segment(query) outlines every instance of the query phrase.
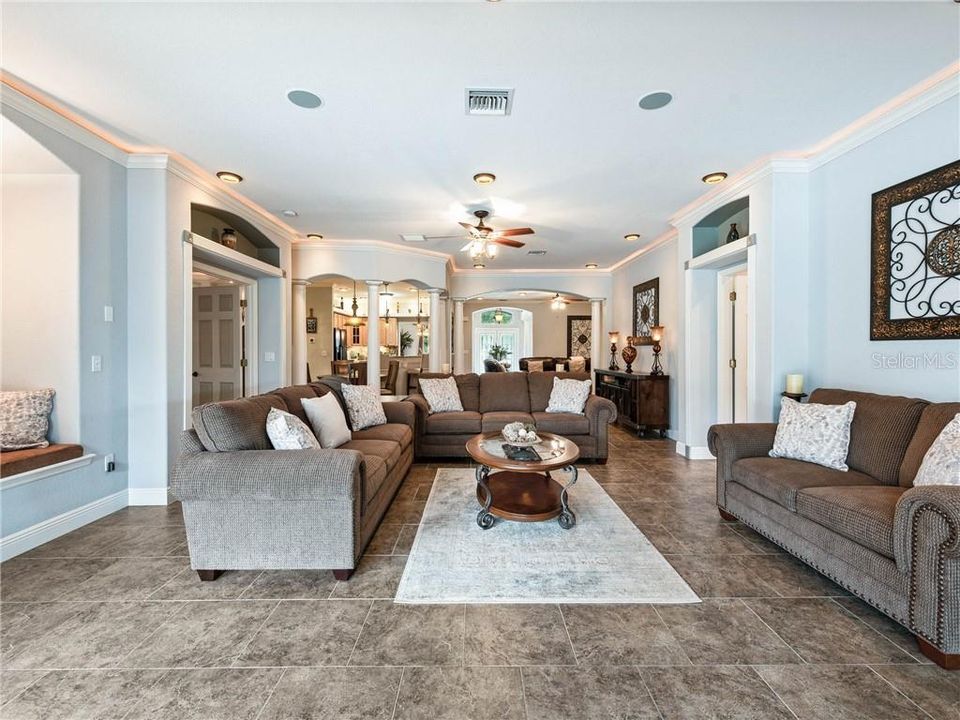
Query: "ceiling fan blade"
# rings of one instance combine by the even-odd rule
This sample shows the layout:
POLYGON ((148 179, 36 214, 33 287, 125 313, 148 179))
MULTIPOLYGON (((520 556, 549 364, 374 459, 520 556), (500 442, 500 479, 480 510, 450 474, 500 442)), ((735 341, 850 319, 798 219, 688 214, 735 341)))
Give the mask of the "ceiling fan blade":
POLYGON ((465 237, 460 233, 455 235, 433 236, 423 236, 427 239, 442 239, 461 238, 465 237))
POLYGON ((490 241, 502 245, 515 248, 519 248, 525 246, 525 243, 519 241, 501 238, 495 238, 490 241))
POLYGON ((479 235, 476 227, 464 222, 459 222, 459 224, 470 232, 470 234, 474 236, 479 235))
POLYGON ((509 229, 497 231, 497 235, 501 237, 505 237, 521 235, 527 235, 536 233, 532 228, 512 228, 514 229, 509 229))

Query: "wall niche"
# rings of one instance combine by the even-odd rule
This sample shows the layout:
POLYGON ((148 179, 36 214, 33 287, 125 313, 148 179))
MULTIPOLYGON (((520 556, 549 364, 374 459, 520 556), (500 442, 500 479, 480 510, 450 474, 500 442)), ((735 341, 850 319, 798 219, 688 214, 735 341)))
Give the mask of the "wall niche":
POLYGON ((693 227, 692 250, 693 258, 702 255, 726 244, 731 225, 735 225, 740 238, 745 237, 750 234, 749 220, 749 195, 732 201, 718 208, 703 218, 693 227))

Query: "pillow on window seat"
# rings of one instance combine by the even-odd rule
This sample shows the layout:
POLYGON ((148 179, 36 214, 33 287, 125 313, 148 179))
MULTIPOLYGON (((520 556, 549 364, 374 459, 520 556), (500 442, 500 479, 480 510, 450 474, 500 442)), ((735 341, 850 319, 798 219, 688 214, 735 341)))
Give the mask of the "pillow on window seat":
POLYGON ((55 392, 51 387, 46 389, 19 391, 0 391, 0 449, 5 451, 32 448, 44 448, 50 445, 46 437, 49 429, 49 416, 52 411, 55 392))

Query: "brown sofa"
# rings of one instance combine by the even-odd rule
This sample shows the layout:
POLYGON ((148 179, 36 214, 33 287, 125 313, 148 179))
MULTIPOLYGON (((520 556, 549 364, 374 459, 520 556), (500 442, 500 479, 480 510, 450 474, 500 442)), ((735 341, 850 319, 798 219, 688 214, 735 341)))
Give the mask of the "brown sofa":
POLYGON ((298 450, 273 450, 264 428, 270 408, 285 410, 308 422, 300 400, 332 391, 324 384, 290 386, 254 397, 200 406, 193 411, 194 429, 183 432, 181 452, 171 476, 171 493, 182 502, 192 568, 198 570, 202 579, 213 580, 225 569, 332 569, 339 580, 348 578, 372 537, 412 463, 416 410, 409 402, 383 402, 387 424, 352 432, 352 440, 334 449, 298 450))
POLYGON ((776 424, 715 425, 709 430, 708 443, 717 460, 717 504, 724 519, 740 520, 909 629, 917 638, 920 649, 935 662, 951 669, 960 668, 960 486, 913 486, 913 480, 927 450, 948 421, 960 411, 960 402, 933 404, 923 400, 833 389, 819 389, 812 393, 809 402, 827 404, 856 403, 845 472, 795 460, 769 457, 776 431, 776 424))
MULTIPOLYGON (((555 377, 588 380, 588 373, 522 372, 466 374, 455 376, 464 412, 429 414, 429 404, 419 391, 408 398, 417 408, 416 454, 418 458, 433 457, 467 457, 465 442, 478 433, 499 431, 508 423, 519 421, 535 424, 541 430, 562 435, 577 443, 581 458, 605 462, 608 455, 607 426, 616 419, 616 406, 609 400, 592 395, 588 398, 583 415, 545 412, 555 377)), ((449 377, 443 374, 424 373, 420 378, 449 377)))

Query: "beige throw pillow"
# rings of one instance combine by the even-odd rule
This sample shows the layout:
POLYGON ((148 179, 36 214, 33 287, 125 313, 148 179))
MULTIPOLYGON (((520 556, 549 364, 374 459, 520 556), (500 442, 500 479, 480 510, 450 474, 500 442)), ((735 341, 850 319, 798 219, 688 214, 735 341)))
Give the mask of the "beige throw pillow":
POLYGON ((581 356, 574 356, 569 359, 568 367, 570 372, 584 372, 586 369, 586 359, 581 356))
POLYGON ((48 389, 20 391, 0 391, 0 445, 3 451, 23 449, 48 447, 49 443, 46 437, 49 429, 49 416, 53 408, 54 389, 48 389))
POLYGON ((537 361, 531 360, 527 362, 527 368, 528 372, 544 372, 544 361, 537 361))
POLYGON ((267 434, 274 449, 282 450, 316 449, 322 447, 317 439, 304 422, 294 415, 276 408, 271 408, 267 416, 266 425, 267 434))
POLYGON ((926 453, 919 470, 914 480, 914 486, 933 485, 945 485, 960 486, 960 412, 942 430, 926 453))
POLYGON ((842 405, 802 404, 784 396, 781 401, 781 410, 773 447, 769 452, 769 456, 796 459, 843 471, 849 470, 846 461, 850 439, 850 429, 857 403, 851 401, 842 405))
POLYGON ((342 385, 343 396, 349 413, 351 427, 354 431, 364 429, 368 427, 385 424, 387 422, 379 392, 366 385, 342 385))
POLYGON ((464 411, 455 378, 451 377, 442 378, 427 378, 420 380, 420 390, 429 404, 429 413, 459 412, 464 411))
POLYGON ((322 448, 335 448, 351 440, 352 436, 342 409, 334 393, 331 392, 319 397, 302 399, 301 402, 314 433, 322 448))

